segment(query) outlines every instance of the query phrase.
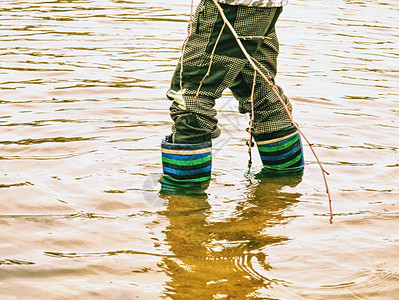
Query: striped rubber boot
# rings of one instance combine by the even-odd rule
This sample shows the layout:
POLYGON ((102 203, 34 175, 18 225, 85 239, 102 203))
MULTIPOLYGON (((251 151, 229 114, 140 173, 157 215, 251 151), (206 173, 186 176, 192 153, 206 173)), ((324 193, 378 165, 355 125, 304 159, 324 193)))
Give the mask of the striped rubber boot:
POLYGON ((288 128, 271 134, 255 135, 254 136, 263 165, 262 173, 275 176, 296 175, 302 175, 305 163, 304 162, 302 146, 300 135, 295 127, 293 126, 288 128))
POLYGON ((163 176, 161 181, 162 191, 189 191, 196 188, 204 190, 208 186, 211 176, 211 149, 212 145, 211 141, 194 144, 182 144, 170 143, 163 139, 161 146, 162 154, 163 176))

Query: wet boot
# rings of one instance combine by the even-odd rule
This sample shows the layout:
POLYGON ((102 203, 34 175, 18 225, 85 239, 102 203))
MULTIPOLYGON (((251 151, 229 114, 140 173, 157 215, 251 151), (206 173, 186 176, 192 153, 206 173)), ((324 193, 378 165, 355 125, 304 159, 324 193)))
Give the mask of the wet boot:
POLYGON ((303 173, 305 163, 304 162, 302 145, 300 135, 295 127, 292 126, 283 130, 269 134, 259 134, 261 135, 254 134, 254 136, 263 165, 262 174, 274 176, 301 176, 303 173))
POLYGON ((211 157, 211 150, 212 144, 210 140, 209 141, 193 144, 181 144, 168 142, 167 138, 161 142, 163 173, 163 175, 161 182, 162 187, 161 192, 169 192, 186 193, 203 191, 208 187, 211 176, 211 166, 212 162, 211 157))

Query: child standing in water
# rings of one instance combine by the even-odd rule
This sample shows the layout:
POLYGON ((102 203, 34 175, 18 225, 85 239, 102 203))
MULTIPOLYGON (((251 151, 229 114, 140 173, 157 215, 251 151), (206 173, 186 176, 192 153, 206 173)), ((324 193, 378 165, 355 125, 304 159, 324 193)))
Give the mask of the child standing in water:
MULTIPOLYGON (((239 103, 239 112, 245 114, 251 112, 251 95, 254 77, 254 70, 244 55, 230 29, 226 26, 213 0, 201 0, 196 10, 194 18, 189 28, 189 33, 184 50, 173 76, 167 96, 172 102, 170 114, 174 122, 171 134, 166 136, 161 145, 163 169, 162 188, 175 190, 181 188, 204 187, 209 183, 212 163, 211 156, 212 140, 221 134, 216 117, 215 100, 220 97, 225 89, 230 89, 239 103), (206 75, 210 65, 210 73, 206 75)), ((304 165, 300 136, 279 99, 265 80, 258 75, 253 94, 253 121, 251 133, 255 139, 263 164, 262 172, 277 176, 292 174, 302 174, 304 165)), ((279 47, 275 26, 283 6, 287 4, 287 0, 216 0, 220 5, 225 15, 239 36, 253 38, 241 40, 243 45, 250 56, 267 70, 267 75, 287 107, 291 108, 291 104, 281 88, 275 84, 279 47)))

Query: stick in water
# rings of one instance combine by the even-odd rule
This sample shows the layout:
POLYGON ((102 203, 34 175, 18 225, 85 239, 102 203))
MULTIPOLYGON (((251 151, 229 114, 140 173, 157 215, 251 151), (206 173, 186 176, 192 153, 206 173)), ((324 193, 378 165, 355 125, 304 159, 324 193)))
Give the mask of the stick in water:
POLYGON ((225 15, 222 8, 216 0, 212 0, 219 12, 224 22, 228 27, 235 38, 239 47, 250 64, 255 71, 257 73, 265 80, 270 87, 273 92, 277 97, 283 106, 289 117, 293 125, 298 131, 305 140, 309 146, 321 170, 325 185, 329 201, 330 219, 331 224, 333 219, 332 205, 332 201, 327 181, 326 174, 329 175, 329 173, 325 170, 320 161, 312 145, 303 133, 299 128, 294 121, 292 116, 290 110, 283 100, 279 94, 275 85, 271 83, 269 79, 265 75, 258 67, 253 60, 244 47, 238 35, 233 27, 225 15))

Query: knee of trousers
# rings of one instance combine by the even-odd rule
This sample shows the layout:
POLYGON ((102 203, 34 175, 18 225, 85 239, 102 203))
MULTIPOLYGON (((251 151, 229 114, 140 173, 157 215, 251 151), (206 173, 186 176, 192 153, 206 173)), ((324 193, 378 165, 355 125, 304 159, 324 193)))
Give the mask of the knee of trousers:
POLYGON ((303 148, 300 135, 297 129, 293 126, 270 134, 256 135, 254 136, 263 165, 262 173, 274 175, 291 175, 302 174, 305 165, 303 153, 303 148))
POLYGON ((170 108, 170 115, 174 122, 173 129, 172 129, 174 137, 173 141, 177 143, 185 143, 190 144, 202 142, 218 137, 220 134, 220 130, 217 125, 218 121, 216 117, 216 110, 213 108, 215 104, 215 99, 208 97, 198 97, 196 100, 195 95, 185 95, 185 92, 177 92, 170 90, 167 95, 173 102, 170 108))
POLYGON ((163 188, 182 188, 205 187, 208 185, 211 177, 212 155, 211 151, 212 145, 211 141, 194 144, 183 144, 171 143, 163 140, 161 144, 162 157, 163 175, 161 182, 163 188))

